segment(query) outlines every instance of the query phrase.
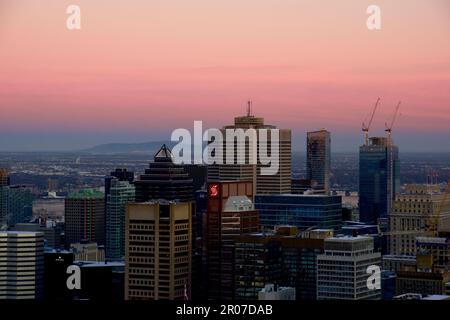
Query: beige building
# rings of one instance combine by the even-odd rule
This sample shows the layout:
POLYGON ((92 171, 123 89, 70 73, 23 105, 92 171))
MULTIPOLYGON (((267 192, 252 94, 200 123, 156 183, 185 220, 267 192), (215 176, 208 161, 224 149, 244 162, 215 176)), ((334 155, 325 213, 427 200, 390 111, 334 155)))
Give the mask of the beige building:
POLYGON ((125 300, 181 300, 190 298, 192 244, 191 234, 192 222, 192 202, 178 202, 159 200, 161 201, 128 204, 126 209, 125 244, 125 257, 126 261, 125 276, 125 300))
POLYGON ((390 254, 395 255, 409 255, 414 256, 416 253, 416 237, 421 236, 431 236, 430 232, 426 232, 427 226, 432 221, 438 222, 438 231, 450 230, 450 199, 445 200, 445 194, 440 191, 439 185, 419 184, 407 185, 405 193, 397 194, 394 202, 393 211, 390 216, 390 227, 391 235, 389 239, 390 254), (438 211, 441 210, 440 214, 438 219, 438 211))
MULTIPOLYGON (((276 126, 264 124, 264 118, 256 117, 251 113, 251 108, 249 104, 247 115, 234 118, 234 125, 227 125, 221 130, 225 141, 226 139, 226 129, 255 129, 257 133, 257 160, 260 151, 259 134, 259 130, 264 129, 268 129, 267 137, 269 145, 267 148, 269 152, 272 145, 279 144, 279 169, 277 175, 261 175, 261 168, 264 167, 259 161, 257 165, 249 164, 249 159, 250 149, 248 143, 245 145, 246 164, 228 164, 212 165, 208 166, 208 181, 218 182, 225 181, 250 181, 254 182, 254 194, 283 194, 291 192, 291 164, 292 160, 291 143, 291 129, 279 129, 279 141, 272 140, 270 133, 270 129, 277 129, 276 126)), ((237 143, 235 143, 235 158, 238 151, 237 143)), ((225 146, 224 148, 224 160, 226 157, 225 146)))
POLYGON ((86 261, 105 262, 105 251, 104 246, 98 246, 98 244, 94 242, 83 242, 79 243, 75 243, 70 246, 74 254, 74 261, 86 261))

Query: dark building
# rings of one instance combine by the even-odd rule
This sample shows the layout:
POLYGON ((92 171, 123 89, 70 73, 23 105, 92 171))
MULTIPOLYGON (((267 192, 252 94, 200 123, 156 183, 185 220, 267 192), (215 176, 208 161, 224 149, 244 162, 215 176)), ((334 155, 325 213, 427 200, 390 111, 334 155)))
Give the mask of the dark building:
POLYGON ((54 250, 44 253, 44 296, 45 300, 67 301, 72 299, 73 291, 69 290, 66 283, 70 274, 67 273, 67 268, 74 263, 74 254, 69 251, 58 251, 54 250))
POLYGON ((316 229, 298 233, 298 229, 293 226, 280 226, 273 232, 245 234, 236 238, 235 259, 236 270, 235 275, 235 298, 239 300, 244 299, 257 299, 258 293, 265 285, 270 283, 276 285, 296 288, 296 300, 312 300, 316 299, 317 266, 316 257, 324 251, 324 239, 333 236, 333 230, 316 229))
POLYGON ((194 200, 193 181, 185 171, 182 165, 178 165, 173 162, 173 156, 169 148, 164 144, 154 157, 154 162, 150 163, 144 174, 140 175, 139 179, 135 181, 136 193, 136 202, 145 202, 151 200, 155 200, 162 199, 169 200, 190 201, 194 200))
POLYGON ((233 262, 234 248, 234 237, 244 233, 253 232, 257 231, 259 227, 258 213, 254 210, 251 200, 253 197, 253 186, 252 182, 223 182, 219 183, 212 182, 208 184, 208 208, 205 221, 205 235, 203 241, 203 252, 205 259, 205 263, 206 289, 208 298, 214 300, 233 299, 234 266, 233 262))
POLYGON ((104 220, 105 216, 104 211, 104 193, 91 189, 86 189, 78 192, 70 193, 65 200, 65 237, 66 247, 69 247, 73 243, 78 243, 83 241, 96 242, 100 245, 104 245, 105 241, 105 225, 104 220))
POLYGON ((364 145, 360 147, 359 154, 359 209, 360 221, 374 224, 378 224, 380 218, 387 218, 392 208, 392 204, 396 193, 400 191, 398 147, 388 142, 388 139, 383 137, 374 137, 370 139, 369 145, 364 145))
POLYGON ((0 230, 6 229, 7 227, 8 205, 8 194, 10 181, 9 174, 7 169, 0 168, 0 230))
POLYGON ((313 185, 314 189, 323 191, 325 193, 329 193, 330 189, 331 161, 331 153, 330 155, 331 143, 330 132, 323 130, 311 132, 307 132, 307 179, 316 183, 313 185))
POLYGON ((255 195, 255 208, 259 211, 261 224, 265 229, 272 229, 278 225, 291 225, 295 226, 301 230, 313 227, 313 228, 330 229, 338 230, 342 225, 342 201, 341 196, 333 195, 310 195, 285 194, 281 195, 255 195))
POLYGON ((201 190, 206 188, 207 178, 207 166, 205 165, 193 164, 184 164, 183 166, 185 171, 193 181, 193 190, 196 191, 201 190))
POLYGON ((18 223, 22 223, 29 222, 32 217, 32 206, 34 198, 32 191, 32 186, 28 185, 13 185, 9 186, 8 195, 8 206, 7 204, 8 212, 8 226, 12 227, 13 226, 18 223))
POLYGON ((118 262, 75 262, 81 268, 81 289, 74 292, 74 299, 78 300, 101 301, 107 301, 120 302, 124 300, 124 291, 125 267, 124 263, 118 262))

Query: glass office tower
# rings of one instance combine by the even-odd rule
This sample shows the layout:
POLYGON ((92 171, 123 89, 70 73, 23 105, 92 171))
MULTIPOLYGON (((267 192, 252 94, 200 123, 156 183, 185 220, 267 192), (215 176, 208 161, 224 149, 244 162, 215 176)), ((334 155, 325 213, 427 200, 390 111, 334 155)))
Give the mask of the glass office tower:
POLYGON ((400 185, 399 176, 399 166, 398 147, 392 144, 388 144, 387 138, 381 137, 374 137, 370 139, 369 145, 364 145, 360 147, 359 160, 359 203, 360 221, 368 223, 379 223, 378 218, 386 218, 390 212, 395 194, 399 192, 400 185))

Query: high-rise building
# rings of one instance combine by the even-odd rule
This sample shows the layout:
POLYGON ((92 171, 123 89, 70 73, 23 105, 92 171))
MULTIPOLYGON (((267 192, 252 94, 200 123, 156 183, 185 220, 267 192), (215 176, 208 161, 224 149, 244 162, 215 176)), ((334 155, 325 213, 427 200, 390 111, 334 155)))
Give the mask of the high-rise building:
POLYGON ((125 255, 125 207, 127 203, 134 202, 135 198, 135 187, 127 181, 121 181, 116 178, 112 178, 109 182, 109 190, 106 201, 106 257, 110 260, 122 259, 125 255))
POLYGON ((9 178, 9 174, 7 169, 0 168, 0 230, 6 230, 7 228, 8 206, 8 194, 10 181, 9 178))
POLYGON ((265 229, 272 229, 277 225, 292 225, 302 229, 311 228, 332 229, 337 230, 341 228, 342 224, 342 205, 341 196, 327 195, 288 194, 281 195, 255 195, 255 208, 259 211, 261 224, 265 229))
POLYGON ((14 185, 9 187, 8 194, 8 226, 11 227, 19 223, 24 223, 29 222, 32 217, 32 208, 33 204, 34 196, 32 192, 32 187, 28 185, 14 185))
POLYGON ((322 191, 327 194, 330 192, 331 159, 330 148, 331 150, 331 142, 330 133, 324 129, 321 130, 307 133, 307 179, 314 182, 312 184, 313 189, 322 191))
POLYGON ((361 146, 359 150, 359 209, 360 221, 368 223, 377 224, 380 218, 387 218, 391 211, 393 202, 395 195, 400 191, 399 168, 398 147, 388 142, 388 139, 384 137, 372 137, 369 144, 361 146))
POLYGON ((151 200, 165 199, 166 200, 192 201, 194 197, 193 185, 193 181, 185 171, 182 165, 175 164, 173 161, 173 156, 169 148, 164 144, 154 157, 154 162, 149 164, 149 168, 145 169, 145 173, 140 175, 139 179, 135 181, 136 193, 136 202, 143 202, 151 200))
MULTIPOLYGON (((234 125, 228 125, 223 128, 222 132, 224 139, 224 164, 216 164, 208 166, 208 181, 214 182, 229 181, 252 181, 255 189, 254 194, 282 194, 291 192, 291 129, 279 129, 279 141, 272 140, 269 130, 267 135, 268 144, 273 145, 278 143, 279 151, 279 171, 274 175, 264 175, 260 173, 263 166, 258 160, 258 164, 249 164, 250 149, 247 141, 244 148, 246 164, 238 164, 226 164, 226 129, 255 129, 257 134, 257 153, 260 149, 259 136, 259 130, 264 129, 268 130, 273 129, 278 129, 274 126, 265 124, 263 118, 256 117, 251 114, 251 108, 249 107, 247 115, 235 118, 234 125)), ((235 140, 235 158, 239 149, 235 140)), ((267 146, 267 150, 270 150, 270 146, 267 146)))
POLYGON ((126 242, 125 247, 126 251, 125 290, 125 300, 181 300, 190 298, 192 259, 192 202, 180 202, 160 200, 158 201, 128 204, 126 212, 126 242))
POLYGON ((428 224, 432 221, 438 221, 438 231, 450 229, 450 199, 445 200, 445 195, 440 189, 439 185, 433 185, 427 184, 425 185, 413 184, 405 186, 405 193, 397 194, 394 203, 393 211, 390 216, 390 230, 392 234, 389 238, 390 254, 397 255, 415 255, 417 252, 417 245, 416 237, 421 236, 434 236, 426 231, 428 224), (438 215, 439 209, 441 214, 438 215))
POLYGON ((44 234, 39 232, 29 232, 9 231, 7 232, 0 232, 0 299, 39 299, 43 297, 44 250, 44 234))
POLYGON ((295 288, 297 300, 312 300, 316 298, 316 276, 317 272, 316 257, 323 252, 325 238, 333 236, 333 230, 317 229, 299 233, 297 228, 293 226, 279 226, 274 232, 270 232, 246 234, 236 237, 235 258, 235 287, 235 298, 240 300, 245 299, 257 299, 259 291, 269 284, 273 284, 295 288))
POLYGON ((91 189, 86 189, 78 192, 70 193, 65 200, 65 236, 66 246, 68 247, 73 243, 78 243, 82 241, 96 242, 100 245, 104 245, 105 241, 105 225, 104 220, 105 216, 104 211, 104 193, 91 189))
POLYGON ((241 182, 233 181, 231 182, 211 182, 208 186, 208 200, 206 216, 206 222, 204 226, 203 252, 205 261, 205 272, 207 297, 214 300, 227 299, 233 299, 234 281, 234 266, 233 262, 234 250, 234 237, 244 233, 259 231, 259 221, 258 214, 255 210, 251 200, 253 197, 253 186, 251 182, 241 182))
POLYGON ((373 239, 370 237, 359 236, 357 237, 341 237, 329 238, 325 240, 325 244, 324 253, 317 256, 317 296, 318 300, 377 300, 381 298, 381 290, 368 287, 367 282, 369 275, 367 272, 369 266, 377 266, 381 268, 381 254, 378 252, 374 252, 373 239))

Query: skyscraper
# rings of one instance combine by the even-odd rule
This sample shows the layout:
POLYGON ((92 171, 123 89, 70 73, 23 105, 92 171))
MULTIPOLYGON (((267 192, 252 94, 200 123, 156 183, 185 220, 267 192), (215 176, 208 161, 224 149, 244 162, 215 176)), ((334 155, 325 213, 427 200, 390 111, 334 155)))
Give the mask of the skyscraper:
POLYGON ((0 299, 39 299, 43 297, 44 257, 44 234, 40 232, 11 231, 5 232, 0 232, 0 299))
POLYGON ((192 202, 182 202, 160 200, 149 202, 128 204, 126 214, 126 245, 125 300, 181 300, 190 298, 192 262, 192 202))
POLYGON ((154 162, 150 163, 144 174, 140 175, 139 179, 135 181, 136 193, 136 202, 144 202, 149 200, 160 199, 170 200, 189 201, 194 200, 193 181, 185 171, 182 165, 178 165, 173 162, 173 156, 169 148, 164 144, 154 157, 154 162))
POLYGON ((8 170, 6 169, 0 168, 0 230, 5 230, 7 227, 8 205, 9 177, 8 170))
POLYGON ((259 226, 259 221, 258 214, 254 209, 251 199, 253 198, 253 186, 251 182, 244 182, 233 181, 229 182, 210 182, 208 186, 208 208, 206 213, 205 236, 203 240, 204 248, 203 252, 205 256, 206 270, 207 295, 210 300, 233 299, 234 275, 234 267, 233 263, 234 247, 234 237, 243 233, 254 232, 258 230, 259 226))
POLYGON ((327 194, 330 192, 331 156, 330 152, 331 144, 330 132, 323 129, 321 130, 307 133, 307 179, 311 181, 313 189, 318 190, 323 190, 323 192, 327 194))
POLYGON ((379 223, 378 218, 387 218, 392 209, 392 205, 395 195, 400 190, 399 171, 398 147, 392 144, 388 143, 388 139, 383 137, 374 137, 370 139, 369 144, 361 146, 359 152, 359 207, 360 221, 368 223, 379 223))
POLYGON ((325 240, 324 253, 317 256, 317 300, 379 300, 381 297, 381 290, 369 288, 367 282, 369 275, 367 272, 368 267, 373 265, 381 268, 381 254, 378 252, 374 252, 373 239, 370 237, 359 236, 355 237, 341 237, 329 238, 325 240))
POLYGON ((70 193, 65 200, 65 234, 66 246, 68 247, 73 243, 77 243, 83 241, 97 242, 100 245, 104 245, 105 241, 105 225, 104 220, 105 216, 104 211, 104 193, 91 189, 86 189, 78 192, 70 193))
POLYGON ((32 207, 34 196, 32 192, 32 187, 28 185, 14 185, 9 187, 8 194, 8 226, 11 227, 19 223, 23 223, 28 222, 32 217, 32 207))
MULTIPOLYGON (((268 144, 278 144, 279 148, 279 171, 274 175, 261 175, 261 169, 263 166, 260 162, 256 165, 248 163, 249 155, 250 151, 248 142, 246 143, 245 150, 246 164, 225 164, 216 164, 208 166, 208 181, 220 182, 221 181, 253 181, 256 194, 282 194, 291 192, 291 129, 279 129, 279 142, 268 136, 268 144)), ((277 129, 276 126, 264 124, 264 118, 255 117, 251 112, 251 108, 249 104, 247 115, 234 118, 234 125, 227 125, 222 130, 224 138, 224 147, 226 144, 226 129, 255 129, 257 133, 257 150, 260 151, 259 134, 259 130, 264 129, 277 129)), ((234 142, 236 151, 238 150, 237 143, 234 142)), ((226 152, 224 152, 224 159, 226 159, 226 152)))
POLYGON ((106 255, 107 259, 122 259, 125 255, 125 208, 127 203, 134 202, 135 198, 135 187, 127 181, 121 181, 116 178, 110 179, 110 186, 106 201, 106 255))

